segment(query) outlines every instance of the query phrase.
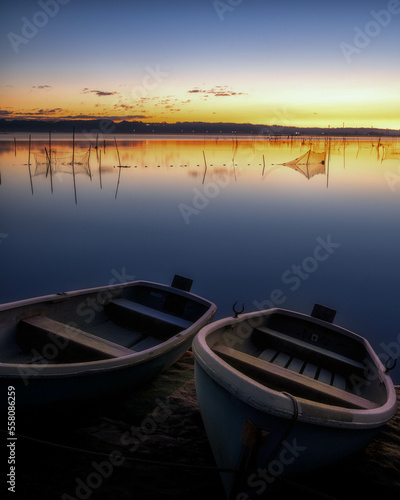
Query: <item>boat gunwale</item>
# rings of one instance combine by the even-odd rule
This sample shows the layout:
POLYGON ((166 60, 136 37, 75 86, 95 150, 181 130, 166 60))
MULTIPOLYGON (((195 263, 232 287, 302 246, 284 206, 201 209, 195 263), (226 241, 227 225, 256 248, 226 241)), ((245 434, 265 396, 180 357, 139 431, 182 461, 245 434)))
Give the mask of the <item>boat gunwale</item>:
POLYGON ((387 396, 384 403, 373 409, 353 409, 321 403, 295 396, 299 407, 298 420, 305 422, 324 426, 366 429, 380 427, 394 416, 397 405, 397 397, 393 383, 384 366, 366 338, 341 327, 310 316, 305 314, 279 308, 274 308, 266 310, 243 314, 235 318, 231 317, 218 320, 205 326, 195 338, 192 347, 196 362, 214 381, 236 397, 259 410, 281 417, 289 419, 293 416, 293 402, 292 397, 263 385, 225 361, 208 345, 207 337, 214 332, 227 326, 237 324, 256 317, 265 317, 277 313, 307 320, 356 340, 362 344, 370 356, 379 375, 379 380, 384 386, 387 396))
POLYGON ((109 290, 115 290, 140 286, 173 292, 173 293, 187 298, 207 307, 205 312, 187 328, 157 345, 141 351, 132 350, 132 354, 115 358, 69 363, 46 364, 42 363, 14 363, 0 362, 0 377, 11 379, 21 375, 20 371, 29 369, 35 372, 33 379, 43 379, 55 377, 63 377, 96 374, 106 371, 116 370, 138 365, 162 356, 178 348, 192 337, 201 327, 206 325, 213 317, 218 307, 214 303, 195 294, 168 285, 142 280, 102 286, 47 295, 0 304, 0 313, 20 308, 43 303, 61 302, 70 298, 94 294, 109 290))

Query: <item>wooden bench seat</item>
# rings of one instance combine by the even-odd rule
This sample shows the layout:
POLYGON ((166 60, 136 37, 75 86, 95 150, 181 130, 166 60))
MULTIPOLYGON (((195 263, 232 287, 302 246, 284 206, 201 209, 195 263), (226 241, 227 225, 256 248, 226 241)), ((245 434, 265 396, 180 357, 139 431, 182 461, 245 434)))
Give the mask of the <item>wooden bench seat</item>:
POLYGON ((335 364, 338 364, 343 367, 347 367, 352 370, 354 370, 358 373, 365 370, 365 364, 338 353, 333 352, 317 345, 310 343, 270 329, 266 327, 257 327, 253 333, 256 339, 260 332, 264 333, 267 338, 271 339, 271 344, 274 345, 278 344, 281 345, 287 344, 290 348, 290 352, 296 352, 300 354, 304 354, 308 357, 323 358, 335 364))
POLYGON ((47 346, 48 354, 55 353, 58 359, 73 362, 115 358, 133 354, 133 351, 127 348, 96 336, 76 328, 44 316, 35 316, 21 321, 17 333, 17 341, 22 348, 29 350, 33 349, 45 351, 47 346))
POLYGON ((277 349, 267 348, 258 355, 258 358, 302 374, 310 378, 317 378, 318 380, 338 388, 345 390, 347 383, 345 377, 341 374, 332 372, 324 368, 318 370, 318 366, 311 362, 307 362, 297 357, 293 356, 285 355, 286 362, 282 363, 282 357, 277 349))
POLYGON ((326 404, 357 409, 369 409, 376 408, 378 405, 366 399, 348 392, 339 388, 330 386, 323 382, 315 380, 296 372, 271 363, 264 360, 233 349, 223 345, 218 345, 213 347, 213 351, 233 366, 249 376, 254 378, 269 387, 280 392, 286 391, 298 397, 315 401, 326 404))
POLYGON ((140 315, 155 319, 163 323, 183 329, 187 329, 191 326, 192 322, 160 310, 159 310, 122 298, 112 300, 108 306, 109 310, 113 308, 115 310, 114 315, 119 311, 123 312, 124 310, 131 313, 136 313, 140 315))

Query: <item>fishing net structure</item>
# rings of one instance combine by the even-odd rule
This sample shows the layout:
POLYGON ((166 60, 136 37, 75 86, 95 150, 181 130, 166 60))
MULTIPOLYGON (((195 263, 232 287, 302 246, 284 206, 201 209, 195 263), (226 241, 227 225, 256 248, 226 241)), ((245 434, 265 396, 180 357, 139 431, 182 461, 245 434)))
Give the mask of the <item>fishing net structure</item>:
POLYGON ((77 174, 82 173, 91 177, 90 162, 90 149, 84 153, 72 155, 73 154, 65 155, 59 155, 55 150, 47 151, 47 148, 44 155, 36 153, 33 154, 35 161, 35 168, 34 175, 46 175, 59 173, 72 174, 77 174))
POLYGON ((391 159, 391 160, 395 159, 400 161, 400 148, 396 142, 395 144, 387 145, 382 145, 383 148, 382 161, 391 159))
POLYGON ((281 164, 281 165, 289 167, 299 172, 305 176, 309 179, 318 174, 325 174, 326 158, 326 152, 317 153, 310 150, 308 152, 301 156, 291 161, 281 164))

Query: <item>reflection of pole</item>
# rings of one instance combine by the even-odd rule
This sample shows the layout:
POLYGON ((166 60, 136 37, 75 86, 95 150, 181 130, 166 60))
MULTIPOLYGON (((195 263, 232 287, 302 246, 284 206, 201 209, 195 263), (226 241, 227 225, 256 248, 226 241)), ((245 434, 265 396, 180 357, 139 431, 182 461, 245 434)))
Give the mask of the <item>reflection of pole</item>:
POLYGON ((346 168, 346 140, 344 137, 343 142, 343 168, 346 168))
POLYGON ((119 166, 119 171, 117 185, 115 195, 115 200, 117 197, 117 195, 120 182, 121 170, 121 164, 118 147, 117 144, 116 139, 114 136, 114 140, 118 156, 119 166))
POLYGON ((328 156, 327 167, 327 187, 328 189, 329 181, 329 170, 330 164, 331 146, 331 138, 329 138, 328 156))
POLYGON ((32 195, 33 193, 33 186, 31 170, 30 165, 30 161, 31 143, 31 135, 29 135, 29 139, 28 154, 28 167, 30 179, 31 189, 32 195))
POLYGON ((74 155, 75 139, 75 127, 73 127, 73 134, 72 139, 73 145, 72 160, 72 164, 74 164, 74 155))
POLYGON ((49 157, 50 169, 50 173, 51 171, 51 131, 49 131, 49 157))
POLYGON ((53 189, 52 172, 51 163, 51 159, 48 152, 47 151, 46 147, 45 149, 46 155, 48 162, 48 167, 46 173, 46 178, 48 174, 49 171, 50 173, 51 187, 51 191, 53 194, 53 189))
POLYGON ((204 149, 203 152, 203 156, 204 160, 205 168, 202 184, 204 184, 205 179, 207 170, 207 166, 205 154, 204 149))
POLYGON ((75 138, 75 127, 73 127, 73 145, 72 164, 73 180, 74 186, 74 190, 75 204, 77 204, 77 199, 76 182, 74 164, 74 156, 75 138))
POLYGON ((102 190, 102 185, 101 168, 101 149, 99 152, 99 173, 100 183, 100 187, 102 190))

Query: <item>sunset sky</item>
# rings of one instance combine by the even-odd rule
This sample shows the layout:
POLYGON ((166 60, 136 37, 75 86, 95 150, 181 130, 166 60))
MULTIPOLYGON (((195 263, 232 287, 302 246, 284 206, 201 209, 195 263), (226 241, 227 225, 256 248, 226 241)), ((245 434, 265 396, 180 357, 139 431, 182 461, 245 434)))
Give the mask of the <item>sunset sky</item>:
POLYGON ((343 125, 400 129, 400 0, 303 0, 228 0, 224 1, 202 0, 41 0, 2 0, 0 8, 0 118, 86 118, 109 117, 115 120, 138 120, 150 122, 202 121, 332 127, 343 125))

